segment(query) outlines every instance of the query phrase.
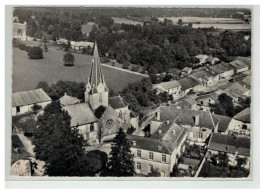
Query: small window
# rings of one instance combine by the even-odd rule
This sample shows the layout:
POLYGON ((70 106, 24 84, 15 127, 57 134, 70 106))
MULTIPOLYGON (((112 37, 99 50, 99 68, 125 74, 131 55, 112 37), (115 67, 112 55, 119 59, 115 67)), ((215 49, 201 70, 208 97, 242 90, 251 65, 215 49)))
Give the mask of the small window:
POLYGON ((211 99, 209 99, 209 104, 211 101, 211 99))
POLYGON ((162 162, 166 162, 166 155, 163 154, 162 157, 162 162))
POLYGON ((149 152, 149 159, 153 159, 153 153, 151 152, 149 152))
POLYGON ((203 138, 203 133, 199 132, 199 138, 203 138))
POLYGON ((141 150, 137 150, 137 157, 141 157, 141 150))
POLYGON ((94 124, 91 124, 90 127, 90 132, 93 132, 94 130, 94 124))
POLYGON ((19 113, 20 111, 20 106, 17 106, 16 108, 16 112, 19 113))
POLYGON ((153 170, 153 165, 149 165, 148 170, 150 172, 154 171, 153 170))
POLYGON ((137 165, 137 169, 140 170, 141 170, 141 163, 138 162, 137 165))
POLYGON ((121 119, 122 117, 122 111, 120 109, 119 116, 121 119))
POLYGON ((242 127, 243 130, 247 130, 247 125, 245 124, 243 124, 242 127))

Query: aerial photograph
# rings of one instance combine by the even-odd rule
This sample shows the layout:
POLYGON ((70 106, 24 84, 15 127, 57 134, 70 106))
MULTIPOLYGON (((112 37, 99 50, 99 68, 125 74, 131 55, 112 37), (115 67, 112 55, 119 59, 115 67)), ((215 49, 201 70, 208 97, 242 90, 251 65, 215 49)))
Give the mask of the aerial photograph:
POLYGON ((5 138, 11 142, 10 163, 10 176, 14 178, 51 177, 134 177, 138 179, 156 177, 171 179, 182 178, 198 178, 202 179, 219 178, 250 179, 252 174, 251 165, 251 78, 251 47, 252 9, 245 7, 212 7, 150 6, 103 6, 98 7, 78 6, 33 6, 13 7, 10 23, 12 30, 12 78, 10 138, 5 138))

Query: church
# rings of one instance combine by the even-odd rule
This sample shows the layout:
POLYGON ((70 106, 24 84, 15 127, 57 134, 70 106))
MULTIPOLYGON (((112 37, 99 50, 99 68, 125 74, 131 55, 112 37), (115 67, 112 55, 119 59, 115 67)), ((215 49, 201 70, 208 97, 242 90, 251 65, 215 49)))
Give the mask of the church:
MULTIPOLYGON (((130 128, 138 129, 138 116, 133 112, 129 109, 128 104, 121 96, 109 97, 109 90, 105 82, 104 76, 102 72, 97 46, 95 43, 90 75, 87 82, 85 92, 85 102, 81 103, 62 102, 67 104, 66 105, 62 105, 62 109, 67 111, 71 118, 71 128, 77 128, 79 132, 83 137, 87 145, 95 145, 99 144, 103 142, 112 140, 115 136, 119 128, 123 128, 124 131, 126 131, 130 128)), ((64 97, 68 98, 66 95, 64 97)), ((63 100, 65 98, 60 98, 63 100)))

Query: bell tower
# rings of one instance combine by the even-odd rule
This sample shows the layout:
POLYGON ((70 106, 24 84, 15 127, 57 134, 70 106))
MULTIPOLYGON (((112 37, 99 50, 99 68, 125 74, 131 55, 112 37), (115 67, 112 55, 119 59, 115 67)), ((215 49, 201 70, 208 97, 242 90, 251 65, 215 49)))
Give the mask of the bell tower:
POLYGON ((108 89, 104 80, 104 76, 103 76, 101 68, 99 55, 98 52, 97 45, 95 42, 94 49, 93 58, 92 60, 90 76, 89 75, 88 81, 85 88, 86 88, 85 93, 85 102, 88 102, 92 108, 94 110, 98 108, 101 105, 108 107, 108 93, 109 89, 108 89))

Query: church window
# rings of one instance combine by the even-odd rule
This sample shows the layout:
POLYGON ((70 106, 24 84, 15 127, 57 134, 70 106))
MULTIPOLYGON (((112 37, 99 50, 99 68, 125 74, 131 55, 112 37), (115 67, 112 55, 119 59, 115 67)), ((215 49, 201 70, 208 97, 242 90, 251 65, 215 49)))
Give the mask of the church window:
POLYGON ((141 157, 141 150, 137 150, 137 157, 141 157))
POLYGON ((122 111, 120 109, 119 116, 121 119, 122 117, 122 111))
POLYGON ((102 103, 102 93, 99 93, 99 102, 102 103))
POLYGON ((115 122, 111 119, 106 122, 106 127, 109 128, 109 129, 113 127, 114 123, 115 122))
POLYGON ((149 159, 153 160, 153 153, 151 152, 149 152, 149 159))

